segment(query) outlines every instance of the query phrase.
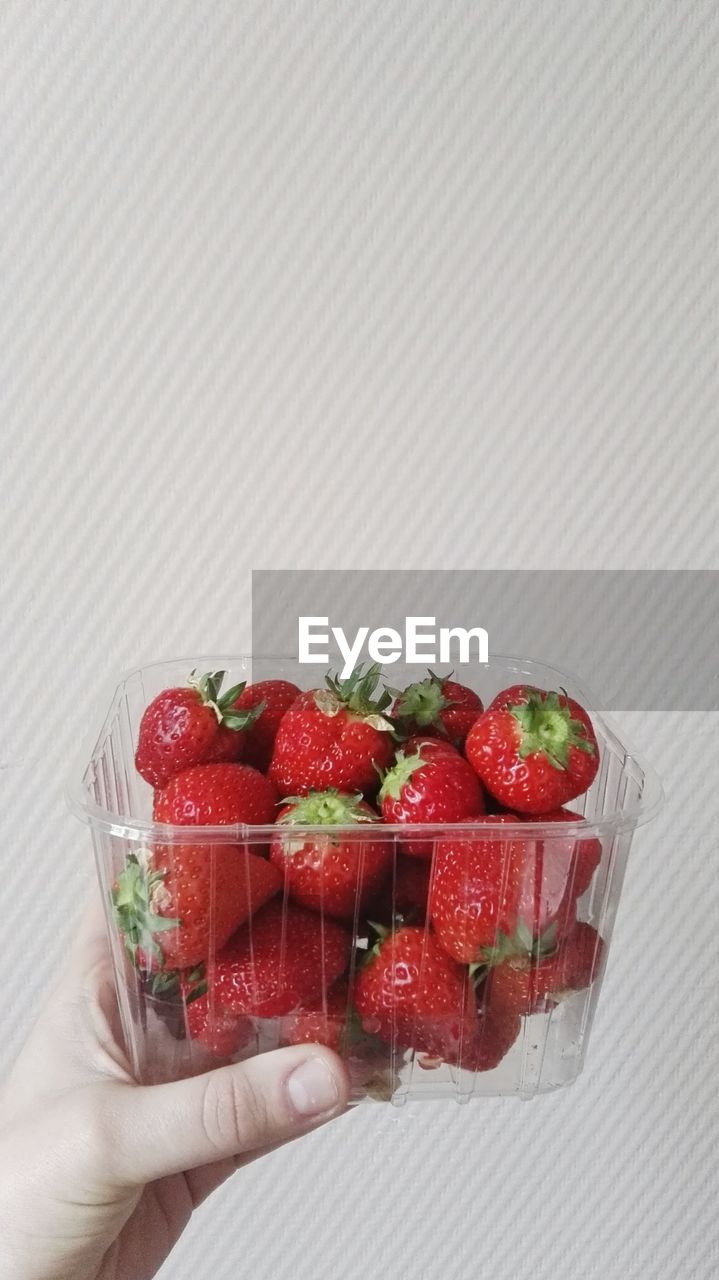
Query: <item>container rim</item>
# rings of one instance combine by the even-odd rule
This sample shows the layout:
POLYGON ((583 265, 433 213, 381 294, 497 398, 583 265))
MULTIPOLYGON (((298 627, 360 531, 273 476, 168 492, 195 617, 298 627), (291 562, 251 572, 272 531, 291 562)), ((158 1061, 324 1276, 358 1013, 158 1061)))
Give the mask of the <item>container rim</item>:
MULTIPOLYGON (((429 839, 497 837, 507 840, 522 838, 544 838, 601 836, 635 828, 653 819, 664 804, 664 792, 657 774, 627 742, 584 682, 568 671, 562 671, 543 662, 495 652, 489 665, 501 662, 507 670, 528 676, 540 671, 557 677, 556 688, 564 681, 572 686, 572 695, 579 694, 586 709, 623 753, 626 762, 633 761, 643 774, 643 797, 635 804, 612 810, 596 818, 582 818, 574 822, 467 822, 441 825, 376 823, 360 827, 353 825, 332 826, 333 834, 360 841, 376 830, 378 836, 429 839)), ((129 814, 116 813, 92 801, 83 780, 90 759, 104 733, 129 680, 157 668, 186 664, 189 669, 207 664, 253 662, 252 654, 234 654, 158 660, 123 671, 113 687, 109 705, 98 730, 87 737, 82 753, 63 791, 70 811, 94 830, 125 839, 165 844, 232 843, 266 843, 271 839, 297 839, 297 834, 328 837, 327 825, 278 828, 274 824, 254 825, 243 824, 196 826, 163 824, 129 814)), ((285 662, 293 660, 293 655, 262 655, 262 662, 285 662)))

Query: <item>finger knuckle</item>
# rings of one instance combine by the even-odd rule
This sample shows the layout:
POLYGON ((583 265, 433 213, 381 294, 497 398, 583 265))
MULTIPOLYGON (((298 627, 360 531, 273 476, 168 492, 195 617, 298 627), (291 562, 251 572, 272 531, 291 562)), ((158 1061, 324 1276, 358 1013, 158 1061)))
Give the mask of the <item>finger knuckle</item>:
POLYGON ((202 1106, 202 1125, 208 1143, 222 1153, 227 1151, 229 1142, 237 1152, 258 1145, 268 1134, 270 1122, 266 1100, 242 1071, 229 1071, 221 1074, 209 1076, 204 1090, 202 1106))

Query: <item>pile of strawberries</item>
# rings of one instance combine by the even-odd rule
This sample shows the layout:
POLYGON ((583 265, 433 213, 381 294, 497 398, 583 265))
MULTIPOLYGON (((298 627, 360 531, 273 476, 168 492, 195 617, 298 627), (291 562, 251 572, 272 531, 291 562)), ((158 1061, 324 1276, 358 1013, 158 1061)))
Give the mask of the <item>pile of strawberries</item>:
POLYGON ((577 821, 579 816, 563 806, 590 787, 600 761, 589 714, 567 695, 518 684, 499 693, 486 709, 471 688, 433 674, 401 691, 381 687, 378 666, 306 692, 281 679, 223 689, 224 672, 209 673, 158 695, 143 712, 136 752, 136 769, 154 789, 153 816, 158 825, 265 827, 264 831, 235 843, 184 842, 171 833, 129 857, 112 890, 114 916, 129 960, 147 995, 181 1011, 181 1031, 221 1058, 232 1056, 250 1045, 264 1019, 278 1019, 281 1043, 320 1041, 346 1054, 391 1059, 413 1049, 420 1066, 449 1064, 480 1072, 496 1067, 519 1035, 522 1017, 552 1008, 569 993, 588 987, 602 965, 603 941, 590 925, 577 920, 577 901, 588 888, 602 856, 599 840, 533 832, 533 825, 577 821))

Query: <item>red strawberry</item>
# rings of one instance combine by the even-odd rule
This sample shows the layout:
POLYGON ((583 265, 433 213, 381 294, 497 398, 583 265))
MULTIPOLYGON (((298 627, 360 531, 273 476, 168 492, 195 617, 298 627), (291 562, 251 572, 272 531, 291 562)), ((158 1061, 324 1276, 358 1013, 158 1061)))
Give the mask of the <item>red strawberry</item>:
MULTIPOLYGON (((601 841, 594 837, 576 840, 553 837, 543 841, 545 857, 550 857, 566 868, 565 874, 573 898, 577 899, 586 892, 601 861, 602 851, 601 841)), ((520 819, 527 822, 543 823, 548 822, 583 822, 582 815, 567 809, 560 809, 541 815, 520 815, 520 819)))
POLYGON ((491 700, 486 709, 487 711, 506 710, 515 705, 526 702, 527 698, 533 694, 544 695, 545 691, 536 686, 525 684, 515 684, 502 690, 491 700))
POLYGON ((468 1069, 478 1072, 494 1070, 501 1062, 515 1043, 521 1030, 521 1019, 516 1015, 498 1010, 488 1009, 480 1019, 477 1037, 463 1055, 461 1065, 468 1069))
MULTIPOLYGON (((464 1040, 457 1055, 445 1059, 452 1065, 456 1065, 473 1072, 484 1072, 493 1070, 499 1065, 516 1041, 521 1029, 521 1019, 517 1014, 498 1009, 489 1008, 481 1012, 474 1034, 464 1040)), ((438 1065, 436 1060, 420 1061, 420 1065, 427 1067, 438 1065)))
MULTIPOLYGON (((527 946, 526 938, 531 938, 531 945, 540 940, 545 945, 554 945, 573 928, 576 917, 571 857, 566 857, 566 845, 559 853, 553 841, 527 841, 524 845, 524 856, 518 854, 513 870, 518 888, 516 942, 521 949, 527 946)), ((509 939, 499 941, 506 948, 509 939)))
POLYGON ((486 788, 502 804, 520 813, 539 814, 558 808, 588 788, 596 775, 599 763, 599 751, 590 718, 580 705, 562 693, 546 692, 526 686, 517 686, 499 695, 487 710, 474 723, 468 734, 465 745, 466 756, 486 788))
POLYGON ((304 1003, 320 996, 348 967, 352 940, 351 934, 342 926, 292 904, 276 901, 261 909, 248 925, 243 926, 217 955, 208 972, 208 987, 218 1005, 236 1014, 267 1018, 286 1015, 304 1003))
POLYGON ((535 957, 516 957, 505 960, 491 969, 487 981, 487 998, 490 1009, 515 1014, 530 1014, 557 1003, 568 993, 588 987, 599 972, 603 958, 604 944, 599 934, 589 924, 578 922, 554 954, 535 957))
POLYGON ((290 1045, 308 1043, 316 1043, 325 1045, 337 1051, 341 1050, 346 1037, 349 1013, 348 986, 346 979, 339 979, 327 993, 305 1003, 283 1021, 282 1043, 290 1045))
POLYGON ((272 897, 282 885, 282 878, 277 869, 266 861, 234 845, 194 845, 158 845, 141 859, 131 854, 113 889, 112 897, 115 919, 130 959, 137 968, 147 973, 163 968, 180 969, 198 964, 214 953, 249 916, 272 897))
POLYGON ((327 689, 303 692, 285 713, 278 728, 269 774, 283 795, 305 794, 309 791, 333 788, 348 792, 360 791, 368 795, 376 793, 379 783, 378 771, 389 766, 394 753, 393 726, 385 713, 392 696, 386 691, 378 698, 373 697, 379 675, 379 667, 375 664, 364 675, 360 667, 342 683, 327 676, 327 689))
POLYGON ((270 824, 274 822, 278 794, 270 780, 250 766, 234 763, 221 763, 194 767, 173 776, 164 789, 155 793, 153 815, 156 822, 184 825, 270 824))
MULTIPOLYGON (((437 825, 470 821, 484 812, 483 794, 473 770, 459 753, 428 738, 413 753, 400 752, 393 766, 385 775, 379 794, 379 801, 385 822, 393 824, 421 823, 437 825)), ((412 838, 402 841, 403 851, 410 856, 432 858, 433 840, 412 838)))
POLYGON ((471 726, 483 709, 482 701, 473 690, 448 678, 441 678, 430 671, 426 678, 410 685, 402 691, 395 691, 396 698, 392 708, 392 716, 399 720, 401 727, 410 734, 421 733, 446 739, 456 746, 461 748, 471 726))
POLYGON ((425 745, 429 744, 431 750, 435 752, 440 748, 452 754, 457 754, 457 749, 447 739, 431 736, 423 733, 413 735, 406 739, 397 743, 395 754, 395 758, 402 754, 406 755, 413 754, 422 749, 425 745))
POLYGON ((171 688, 159 694, 146 708, 141 720, 135 759, 136 768, 143 778, 154 787, 163 787, 171 776, 194 765, 241 758, 244 746, 243 731, 261 714, 261 707, 239 712, 234 703, 244 688, 244 684, 238 684, 221 696, 221 688, 225 673, 219 671, 198 677, 192 672, 188 687, 171 688))
POLYGON ((470 1043, 476 1033, 477 1016, 474 992, 468 973, 449 958, 429 931, 417 926, 405 926, 379 940, 355 978, 354 1001, 364 1030, 401 1051, 409 1047, 444 1061, 456 1061, 464 1043, 470 1043))
POLYGON ((554 955, 554 968, 552 984, 552 995, 555 1000, 561 999, 563 995, 586 987, 597 977, 604 959, 604 941, 595 929, 587 923, 579 921, 554 955))
MULTIPOLYGON (((463 963, 485 963, 504 955, 530 951, 537 939, 550 946, 570 930, 574 922, 574 898, 566 867, 547 856, 541 842, 509 836, 488 834, 486 838, 462 837, 437 841, 430 894, 430 917, 438 938, 450 956, 463 963)), ((475 824, 518 824, 516 816, 504 814, 476 818, 475 824)))
POLYGON ((487 980, 487 988, 491 1007, 518 1015, 528 1015, 543 1008, 550 989, 552 968, 552 957, 515 956, 503 961, 492 968, 487 980))
POLYGON ((293 828, 293 832, 284 830, 271 845, 270 859, 285 876, 285 883, 292 899, 309 908, 342 919, 352 920, 356 912, 365 907, 387 878, 392 862, 393 850, 391 840, 370 837, 368 824, 380 824, 379 817, 362 798, 361 794, 353 796, 333 790, 310 792, 307 796, 289 797, 277 820, 278 826, 293 828), (301 826, 320 826, 328 828, 325 835, 303 835, 301 826), (357 826, 358 835, 336 835, 331 828, 339 826, 357 826))
MULTIPOLYGON (((522 869, 533 851, 533 843, 489 835, 485 838, 450 837, 437 842, 429 901, 430 918, 441 945, 455 959, 465 964, 482 962, 484 950, 494 947, 499 935, 513 935, 517 928, 522 869)), ((495 815, 482 821, 505 825, 517 821, 512 815, 495 815)))
POLYGON ((284 680, 270 679, 247 686, 236 700, 235 706, 244 711, 261 704, 262 708, 257 718, 244 734, 244 749, 243 758, 247 763, 264 772, 269 768, 278 726, 284 714, 300 694, 300 689, 292 683, 284 680))
POLYGON ((230 1057, 242 1050, 250 1041, 253 1035, 253 1026, 249 1020, 233 1014, 211 1002, 210 997, 206 993, 193 998, 186 1006, 187 1031, 191 1039, 200 1043, 218 1057, 230 1057))

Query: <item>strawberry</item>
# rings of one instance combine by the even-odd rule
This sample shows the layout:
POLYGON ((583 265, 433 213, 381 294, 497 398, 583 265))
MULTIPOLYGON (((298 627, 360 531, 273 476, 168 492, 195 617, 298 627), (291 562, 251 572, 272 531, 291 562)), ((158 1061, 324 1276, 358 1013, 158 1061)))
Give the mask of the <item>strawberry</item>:
POLYGON ((276 735, 269 775, 284 796, 305 794, 309 791, 331 788, 346 792, 360 791, 370 796, 376 793, 379 783, 378 770, 388 767, 393 757, 393 726, 385 713, 392 696, 385 690, 377 699, 374 695, 380 668, 375 664, 364 673, 361 667, 342 682, 327 676, 327 689, 315 689, 301 694, 283 716, 276 735))
MULTIPOLYGON (((586 892, 601 861, 602 851, 601 842, 596 838, 562 840, 556 836, 543 842, 546 856, 558 861, 566 868, 565 875, 570 887, 572 898, 577 899, 586 892)), ((521 821, 540 823, 549 822, 583 822, 582 815, 567 809, 559 809, 540 815, 519 815, 521 821)))
MULTIPOLYGON (((515 1043, 521 1030, 521 1019, 517 1014, 499 1009, 488 1008, 482 1011, 473 1035, 465 1038, 458 1054, 447 1057, 447 1062, 473 1072, 484 1072, 494 1070, 501 1062, 515 1043)), ((437 1059, 420 1059, 419 1064, 426 1068, 440 1065, 437 1059)))
POLYGON ((508 709, 515 705, 525 702, 529 696, 533 694, 544 695, 545 691, 536 686, 525 684, 516 684, 501 690, 488 704, 486 710, 491 711, 508 709))
POLYGON ((266 1018, 287 1015, 304 1003, 318 998, 346 969, 349 962, 352 938, 350 932, 341 925, 291 904, 275 901, 263 908, 235 934, 210 964, 207 978, 209 990, 219 1006, 235 1014, 266 1018))
POLYGON ((249 765, 230 762, 193 767, 173 776, 164 789, 155 792, 153 814, 155 822, 184 825, 271 824, 274 820, 278 793, 270 780, 249 765))
MULTIPOLYGON (((572 928, 574 921, 574 896, 566 865, 548 856, 541 842, 509 836, 488 834, 486 838, 451 837, 437 841, 429 903, 430 917, 440 943, 453 958, 463 963, 487 963, 509 954, 529 952, 538 938, 546 945, 552 945, 572 928)), ((475 824, 516 825, 518 820, 513 814, 478 817, 475 824)))
MULTIPOLYGON (((538 940, 543 946, 554 945, 573 928, 576 916, 571 857, 562 856, 567 852, 566 844, 562 841, 562 849, 558 851, 553 841, 527 841, 523 846, 524 852, 516 854, 513 870, 518 891, 516 906, 515 946, 525 950, 529 938, 533 947, 538 940)), ((506 951, 512 936, 497 940, 498 945, 506 951)))
POLYGON ((552 956, 531 957, 518 955, 502 961, 491 969, 487 981, 488 998, 493 1008, 518 1015, 529 1015, 542 1009, 551 990, 552 956))
POLYGON ((521 1019, 515 1014, 489 1008, 481 1017, 476 1038, 467 1048, 462 1057, 462 1066, 476 1072, 490 1071, 498 1066, 516 1042, 521 1029, 521 1019))
MULTIPOLYGON (((532 843, 489 835, 485 838, 451 838, 437 841, 429 901, 430 918, 440 943, 450 956, 464 964, 481 962, 486 949, 494 947, 498 936, 514 935, 517 925, 521 883, 521 870, 533 849, 532 843)), ((515 823, 513 815, 494 815, 483 821, 500 824, 515 823)))
POLYGON ((283 1020, 282 1043, 288 1045, 308 1043, 323 1044, 339 1052, 344 1046, 348 1029, 350 1012, 347 980, 339 979, 327 993, 304 1003, 293 1013, 283 1020))
POLYGON ((583 989, 592 983, 600 972, 604 957, 604 940, 589 923, 578 921, 569 935, 562 943, 555 954, 552 987, 552 994, 555 1001, 561 999, 564 994, 583 989))
POLYGON ((272 897, 282 885, 282 878, 277 869, 266 861, 234 845, 202 845, 177 844, 159 846, 144 852, 142 857, 130 855, 112 891, 112 898, 115 920, 131 962, 142 972, 185 968, 198 964, 214 953, 249 916, 272 897))
POLYGON ((599 764, 599 751, 590 718, 581 706, 563 693, 547 692, 527 686, 515 686, 498 695, 490 706, 472 725, 465 743, 465 754, 485 787, 500 803, 520 813, 541 814, 558 808, 588 788, 596 775, 599 764))
POLYGON ((164 787, 171 776, 194 765, 241 758, 244 746, 243 733, 263 711, 261 706, 238 711, 235 704, 244 689, 244 683, 238 684, 221 696, 221 687, 226 672, 218 671, 197 677, 193 671, 187 688, 179 687, 162 691, 145 709, 140 724, 135 761, 136 767, 141 776, 154 787, 164 787))
POLYGON ((277 819, 277 826, 296 828, 296 834, 284 831, 271 845, 270 859, 283 874, 290 897, 302 905, 341 919, 353 920, 356 912, 365 907, 386 880, 391 866, 393 852, 391 840, 370 837, 369 824, 380 824, 379 817, 362 798, 361 793, 353 796, 331 789, 321 792, 311 792, 306 796, 288 797, 277 819), (301 828, 306 825, 327 827, 326 835, 303 835, 301 828), (359 828, 357 836, 333 833, 332 827, 355 825, 359 828), (358 835, 364 826, 367 835, 358 835))
POLYGON ((415 753, 423 748, 426 744, 430 744, 430 749, 434 752, 442 748, 449 753, 456 754, 458 750, 446 738, 431 736, 424 733, 420 734, 413 734, 409 738, 399 741, 396 746, 395 759, 402 754, 406 755, 415 753))
POLYGON ((577 922, 572 931, 553 954, 509 958, 494 966, 490 971, 487 981, 487 998, 490 1009, 512 1014, 530 1014, 554 1005, 571 992, 584 989, 589 986, 597 975, 601 966, 604 950, 603 940, 593 927, 583 922, 577 922))
POLYGON ((302 691, 294 684, 285 680, 271 679, 248 685, 236 699, 235 706, 241 710, 248 710, 261 704, 261 710, 255 721, 247 729, 243 736, 244 744, 243 760, 263 772, 269 768, 278 726, 283 716, 302 691))
MULTIPOLYGON (((406 823, 443 824, 470 821, 484 811, 482 790, 472 769, 458 752, 427 738, 412 753, 400 752, 392 768, 385 774, 379 794, 382 815, 387 823, 406 823)), ((403 851, 410 856, 432 858, 433 840, 412 838, 402 841, 403 851)))
POLYGON ((355 978, 354 1002, 364 1030, 400 1051, 409 1048, 442 1060, 456 1061, 464 1043, 470 1043, 476 1033, 477 1016, 474 991, 467 971, 450 959, 429 931, 417 926, 404 926, 395 932, 387 934, 381 930, 380 938, 355 978))
POLYGON ((253 1026, 249 1020, 233 1014, 211 1002, 207 992, 186 1001, 186 1022, 188 1035, 191 1039, 200 1043, 218 1057, 224 1058, 233 1056, 248 1045, 253 1035, 253 1026))
POLYGON ((422 734, 444 738, 457 747, 462 746, 470 728, 483 709, 482 701, 473 690, 448 678, 442 678, 429 671, 427 678, 410 685, 402 691, 392 691, 396 696, 391 713, 404 731, 410 734, 422 734))

